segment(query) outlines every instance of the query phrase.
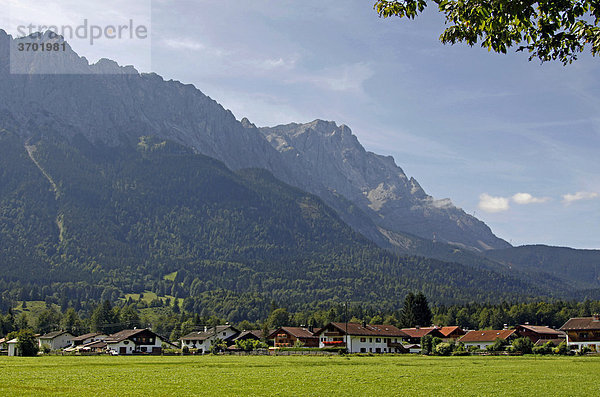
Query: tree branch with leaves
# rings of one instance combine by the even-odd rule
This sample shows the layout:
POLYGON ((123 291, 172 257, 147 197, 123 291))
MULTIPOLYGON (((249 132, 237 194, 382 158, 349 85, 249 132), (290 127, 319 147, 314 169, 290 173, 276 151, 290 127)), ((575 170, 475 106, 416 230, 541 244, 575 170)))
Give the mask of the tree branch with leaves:
MULTIPOLYGON (((518 51, 528 51, 530 55, 529 60, 537 58, 543 62, 557 60, 566 65, 577 59, 577 55, 589 47, 593 56, 600 52, 600 29, 598 25, 600 18, 600 1, 587 1, 566 0, 552 1, 446 0, 431 0, 437 5, 440 12, 444 14, 448 26, 440 36, 440 41, 445 44, 463 42, 471 46, 480 43, 483 48, 499 53, 506 53, 508 48, 516 46, 518 51)), ((374 6, 380 17, 386 18, 394 16, 414 19, 424 11, 428 4, 426 0, 377 0, 374 6)))

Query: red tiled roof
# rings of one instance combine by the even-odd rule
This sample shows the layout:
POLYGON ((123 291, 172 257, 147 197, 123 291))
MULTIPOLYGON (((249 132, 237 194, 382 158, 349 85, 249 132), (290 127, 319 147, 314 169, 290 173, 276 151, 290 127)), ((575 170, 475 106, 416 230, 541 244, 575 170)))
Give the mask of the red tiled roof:
POLYGON ((545 326, 520 325, 518 326, 520 327, 530 331, 534 332, 538 334, 549 335, 563 335, 563 333, 561 332, 545 326))
POLYGON ((513 329, 508 330, 490 330, 474 331, 470 331, 465 335, 458 340, 461 342, 467 343, 474 342, 494 342, 497 338, 505 340, 517 331, 513 329))
POLYGON ((364 326, 358 323, 330 323, 318 332, 319 333, 324 332, 330 325, 336 328, 340 331, 345 334, 347 324, 347 332, 349 335, 362 336, 371 336, 380 337, 384 336, 391 337, 406 337, 407 335, 403 331, 396 327, 391 325, 367 324, 364 326))
POLYGON ((419 328, 403 328, 402 331, 412 338, 420 338, 435 332, 436 331, 440 333, 441 334, 440 330, 436 327, 421 327, 419 328))
POLYGON ((455 332, 455 331, 459 331, 459 333, 464 334, 464 331, 458 326, 446 326, 439 329, 439 331, 446 337, 451 334, 455 332))
POLYGON ((584 318, 572 318, 567 321, 559 330, 565 331, 574 330, 572 331, 579 330, 600 330, 600 320, 596 320, 596 317, 588 317, 584 318))
POLYGON ((298 327, 280 327, 271 333, 268 337, 272 337, 276 334, 283 332, 287 333, 297 338, 303 338, 308 339, 313 338, 317 338, 315 331, 311 332, 308 328, 298 327))

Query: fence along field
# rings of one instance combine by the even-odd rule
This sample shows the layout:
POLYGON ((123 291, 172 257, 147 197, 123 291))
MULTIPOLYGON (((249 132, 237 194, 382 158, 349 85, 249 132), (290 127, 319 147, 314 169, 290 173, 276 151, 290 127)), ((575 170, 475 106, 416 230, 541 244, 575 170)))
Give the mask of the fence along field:
POLYGON ((97 356, 75 357, 48 356, 30 358, 0 357, 0 368, 3 378, 0 384, 0 396, 96 396, 100 395, 125 396, 171 396, 204 395, 234 396, 245 395, 294 395, 317 396, 335 393, 350 395, 364 395, 378 393, 412 396, 416 394, 476 396, 489 395, 517 396, 530 395, 599 395, 600 357, 539 357, 535 356, 505 357, 344 356, 319 357, 309 356, 282 357, 278 356, 167 356, 119 357, 97 356))

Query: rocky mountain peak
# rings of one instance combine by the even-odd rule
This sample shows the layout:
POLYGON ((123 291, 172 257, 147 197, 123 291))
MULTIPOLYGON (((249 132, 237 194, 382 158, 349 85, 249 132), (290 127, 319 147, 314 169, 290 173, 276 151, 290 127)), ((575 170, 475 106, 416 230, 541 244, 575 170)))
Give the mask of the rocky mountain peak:
POLYGON ((306 124, 291 124, 259 129, 247 119, 237 120, 232 113, 194 87, 174 81, 165 81, 157 74, 140 74, 132 67, 123 67, 108 59, 103 59, 92 65, 70 49, 47 56, 41 54, 17 59, 22 75, 8 72, 8 47, 24 39, 13 39, 5 33, 0 33, 0 112, 0 127, 14 132, 25 140, 41 132, 67 139, 80 135, 92 142, 101 142, 108 145, 137 145, 141 136, 152 136, 173 141, 221 161, 231 169, 254 168, 267 169, 284 182, 318 195, 337 211, 348 224, 374 241, 382 237, 377 228, 417 235, 429 239, 434 235, 439 240, 477 249, 508 246, 506 242, 499 239, 481 222, 453 206, 449 200, 435 200, 427 194, 413 177, 409 179, 392 158, 366 151, 350 128, 332 121, 316 120, 306 124))

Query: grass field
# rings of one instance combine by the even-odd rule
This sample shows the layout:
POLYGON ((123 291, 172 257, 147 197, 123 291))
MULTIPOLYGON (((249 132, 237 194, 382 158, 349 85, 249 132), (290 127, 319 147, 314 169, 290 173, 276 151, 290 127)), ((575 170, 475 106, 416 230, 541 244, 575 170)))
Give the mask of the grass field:
POLYGON ((152 357, 69 357, 51 356, 34 358, 0 357, 0 396, 42 396, 57 395, 80 396, 173 396, 206 395, 233 396, 248 395, 313 396, 338 395, 385 395, 473 396, 492 395, 496 396, 553 395, 567 396, 580 395, 600 395, 600 357, 428 357, 406 356, 382 357, 311 357, 307 356, 275 357, 271 356, 253 357, 215 356, 193 357, 162 356, 152 357))

